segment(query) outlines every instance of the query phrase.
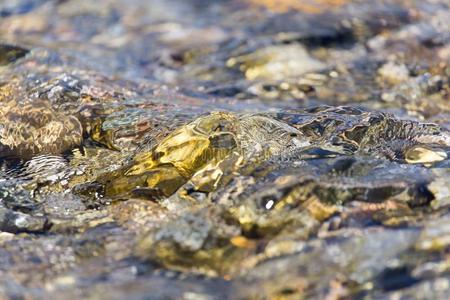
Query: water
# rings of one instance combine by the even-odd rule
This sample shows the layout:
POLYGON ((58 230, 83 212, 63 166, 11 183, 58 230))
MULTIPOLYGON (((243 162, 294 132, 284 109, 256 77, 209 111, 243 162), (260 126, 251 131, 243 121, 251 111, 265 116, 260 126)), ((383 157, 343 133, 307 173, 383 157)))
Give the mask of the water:
POLYGON ((0 263, 0 298, 131 299, 272 299, 328 298, 332 299, 405 297, 443 299, 449 298, 448 258, 450 135, 449 76, 450 8, 447 1, 352 1, 348 0, 274 1, 232 0, 210 1, 113 0, 96 3, 80 0, 58 1, 17 1, 0 1, 0 263))

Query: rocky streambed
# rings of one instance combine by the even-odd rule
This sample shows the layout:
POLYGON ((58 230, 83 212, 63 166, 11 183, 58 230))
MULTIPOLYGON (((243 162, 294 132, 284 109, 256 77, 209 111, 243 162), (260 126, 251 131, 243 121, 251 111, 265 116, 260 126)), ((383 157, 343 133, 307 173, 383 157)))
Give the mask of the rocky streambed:
POLYGON ((450 293, 450 5, 446 0, 385 0, 381 1, 319 0, 298 1, 282 0, 148 0, 11 0, 0 2, 0 299, 449 299, 450 293))

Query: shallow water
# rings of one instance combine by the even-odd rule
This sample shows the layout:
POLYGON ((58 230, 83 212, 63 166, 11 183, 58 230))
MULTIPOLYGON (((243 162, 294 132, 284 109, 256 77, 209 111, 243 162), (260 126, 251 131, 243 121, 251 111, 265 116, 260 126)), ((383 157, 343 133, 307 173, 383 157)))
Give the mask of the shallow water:
POLYGON ((185 0, 110 0, 93 3, 87 0, 0 0, 0 233, 0 298, 9 299, 310 299, 396 298, 449 299, 450 173, 450 7, 446 1, 263 0, 185 0))

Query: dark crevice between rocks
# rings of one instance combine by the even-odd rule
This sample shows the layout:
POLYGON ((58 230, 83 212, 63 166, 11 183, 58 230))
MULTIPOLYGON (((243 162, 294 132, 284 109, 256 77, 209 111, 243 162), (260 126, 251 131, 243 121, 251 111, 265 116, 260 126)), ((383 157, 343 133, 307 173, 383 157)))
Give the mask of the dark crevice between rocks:
POLYGON ((14 62, 23 57, 29 53, 29 50, 26 49, 21 47, 10 45, 4 44, 0 44, 0 66, 4 66, 14 62))
POLYGON ((409 287, 419 282, 420 280, 416 278, 411 275, 411 270, 406 266, 400 266, 393 268, 387 268, 382 271, 377 277, 375 281, 378 286, 384 291, 392 291, 409 287))
MULTIPOLYGON (((12 1, 6 0, 1 2, 0 5, 0 18, 3 18, 15 15, 19 15, 28 13, 36 9, 42 5, 47 2, 49 2, 49 0, 32 0, 12 1)), ((64 0, 59 0, 56 2, 62 2, 66 0, 64 0)))

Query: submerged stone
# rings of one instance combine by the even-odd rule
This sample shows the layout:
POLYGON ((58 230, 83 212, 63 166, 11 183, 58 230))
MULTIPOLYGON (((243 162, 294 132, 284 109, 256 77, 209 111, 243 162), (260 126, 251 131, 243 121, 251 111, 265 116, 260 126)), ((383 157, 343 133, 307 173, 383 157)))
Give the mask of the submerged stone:
POLYGON ((309 56, 305 48, 300 45, 281 45, 279 46, 271 46, 258 50, 253 53, 231 58, 227 62, 227 67, 238 67, 243 72, 248 80, 272 80, 270 81, 284 80, 310 72, 316 71, 324 68, 324 65, 319 61, 309 56))
MULTIPOLYGON (((431 140, 435 145, 449 147, 448 133, 435 125, 396 119, 386 114, 372 113, 346 107, 334 108, 324 107, 301 112, 290 112, 274 114, 236 114, 219 112, 201 117, 173 131, 149 151, 144 151, 135 155, 127 166, 111 174, 103 176, 99 181, 105 183, 105 196, 110 197, 120 197, 129 193, 150 198, 168 197, 189 181, 195 191, 210 193, 225 183, 230 174, 242 172, 249 168, 253 168, 266 161, 272 161, 277 165, 283 166, 283 160, 291 161, 347 155, 368 155, 405 163, 412 163, 414 154, 420 149, 425 149, 421 141, 431 140)), ((440 156, 435 161, 445 159, 440 156)))
POLYGON ((189 180, 195 183, 197 189, 207 192, 217 188, 223 175, 237 170, 243 162, 263 160, 294 147, 301 146, 302 140, 296 137, 301 135, 296 129, 288 125, 262 115, 238 115, 222 112, 200 117, 194 121, 173 131, 149 152, 138 153, 129 165, 122 170, 110 175, 111 179, 106 179, 105 196, 113 196, 130 192, 136 189, 151 197, 169 196, 189 180))
POLYGON ((44 102, 36 102, 27 104, 23 106, 17 106, 17 102, 4 103, 0 109, 0 117, 5 121, 0 127, 0 152, 2 157, 7 157, 30 158, 35 155, 44 154, 59 154, 76 146, 81 144, 83 136, 83 128, 77 118, 59 113, 55 111, 44 102))
POLYGON ((437 162, 445 160, 447 157, 447 155, 445 151, 438 149, 431 149, 427 147, 422 146, 419 146, 412 148, 407 151, 405 159, 408 163, 423 163, 425 164, 437 162))

